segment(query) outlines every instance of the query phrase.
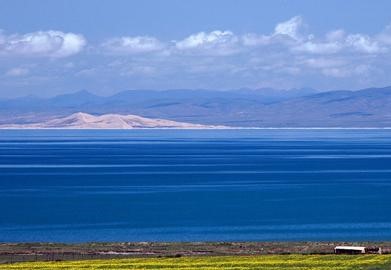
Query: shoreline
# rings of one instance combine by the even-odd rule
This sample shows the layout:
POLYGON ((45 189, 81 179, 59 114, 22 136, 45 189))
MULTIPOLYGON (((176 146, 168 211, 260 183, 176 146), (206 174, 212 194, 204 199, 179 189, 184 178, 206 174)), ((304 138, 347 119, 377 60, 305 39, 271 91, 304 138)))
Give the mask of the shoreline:
POLYGON ((24 130, 60 130, 79 131, 83 130, 88 131, 99 131, 97 130, 106 131, 119 131, 142 130, 190 130, 194 131, 199 130, 203 131, 204 130, 391 130, 391 127, 235 127, 213 128, 65 128, 61 127, 57 128, 28 128, 0 127, 0 130, 13 130, 17 131, 24 130))
POLYGON ((266 255, 279 255, 298 254, 307 255, 311 254, 324 255, 334 254, 334 246, 350 246, 381 247, 384 254, 391 254, 391 241, 380 242, 376 241, 345 242, 339 241, 304 241, 302 242, 107 242, 98 242, 71 244, 59 243, 0 243, 0 264, 19 262, 44 261, 66 261, 108 259, 147 258, 205 256, 231 256, 266 255))

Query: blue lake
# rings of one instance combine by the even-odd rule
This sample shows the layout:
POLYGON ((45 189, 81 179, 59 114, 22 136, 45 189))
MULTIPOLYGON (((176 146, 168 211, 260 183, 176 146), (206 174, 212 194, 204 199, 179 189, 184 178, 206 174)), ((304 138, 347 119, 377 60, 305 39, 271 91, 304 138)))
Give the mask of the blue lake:
POLYGON ((391 240, 391 130, 136 130, 120 131, 0 130, 0 242, 27 242, 44 241, 67 242, 102 241, 180 241, 289 240, 391 240))

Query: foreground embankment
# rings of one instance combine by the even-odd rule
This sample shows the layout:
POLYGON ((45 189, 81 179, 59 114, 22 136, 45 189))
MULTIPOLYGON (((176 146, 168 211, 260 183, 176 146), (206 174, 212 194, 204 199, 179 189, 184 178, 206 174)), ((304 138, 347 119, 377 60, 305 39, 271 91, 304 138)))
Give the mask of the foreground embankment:
POLYGON ((168 243, 158 242, 125 242, 123 243, 89 243, 71 244, 49 243, 4 243, 0 244, 0 263, 5 264, 19 262, 52 261, 68 261, 110 259, 147 258, 175 258, 193 256, 191 257, 214 256, 234 256, 238 255, 242 256, 257 255, 277 255, 300 254, 307 255, 311 254, 322 255, 333 254, 335 246, 364 246, 368 248, 381 247, 383 255, 391 253, 391 242, 172 242, 168 243))
POLYGON ((175 258, 144 258, 100 260, 90 260, 59 262, 28 262, 9 264, 0 264, 0 270, 25 269, 35 269, 46 270, 67 269, 71 270, 85 269, 89 269, 93 270, 98 269, 112 270, 123 269, 175 269, 199 270, 234 269, 281 270, 279 269, 290 270, 355 270, 361 269, 364 270, 387 270, 391 269, 391 255, 304 255, 296 254, 294 255, 265 255, 243 256, 199 256, 175 258))

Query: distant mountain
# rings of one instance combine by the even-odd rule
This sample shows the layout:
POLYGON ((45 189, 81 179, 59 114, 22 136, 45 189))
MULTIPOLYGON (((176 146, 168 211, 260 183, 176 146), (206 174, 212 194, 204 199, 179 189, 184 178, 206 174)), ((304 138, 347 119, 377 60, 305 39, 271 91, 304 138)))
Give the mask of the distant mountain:
POLYGON ((262 119, 256 122, 256 126, 283 126, 306 127, 391 127, 391 86, 384 88, 373 88, 356 91, 333 91, 316 94, 285 101, 260 108, 253 114, 262 115, 262 119))
POLYGON ((260 104, 268 104, 306 95, 317 92, 314 90, 308 89, 277 90, 264 88, 255 90, 243 89, 222 91, 212 90, 193 90, 189 89, 177 90, 129 90, 107 97, 97 96, 85 90, 69 94, 61 95, 51 98, 39 98, 31 96, 13 99, 0 100, 0 123, 30 123, 49 119, 54 116, 60 117, 81 111, 94 114, 106 114, 111 113, 140 115, 155 118, 165 118, 178 121, 185 121, 211 124, 218 120, 219 115, 229 112, 246 110, 246 108, 260 104))
POLYGON ((139 115, 143 117, 152 118, 168 119, 173 121, 195 123, 205 125, 219 125, 243 127, 391 127, 391 87, 372 88, 355 91, 340 91, 320 92, 310 89, 276 90, 272 89, 245 89, 221 91, 209 90, 167 90, 163 91, 151 90, 136 90, 126 91, 107 97, 98 96, 85 91, 78 92, 46 99, 30 97, 8 100, 0 100, 0 124, 25 124, 48 121, 49 119, 63 117, 81 111, 97 115, 106 114, 139 115))
POLYGON ((97 116, 79 112, 66 117, 57 118, 38 123, 26 124, 18 124, 0 125, 0 128, 30 129, 122 129, 145 128, 175 128, 188 129, 211 128, 220 128, 223 126, 215 126, 194 124, 160 119, 154 119, 146 118, 134 115, 129 115, 109 114, 97 116))

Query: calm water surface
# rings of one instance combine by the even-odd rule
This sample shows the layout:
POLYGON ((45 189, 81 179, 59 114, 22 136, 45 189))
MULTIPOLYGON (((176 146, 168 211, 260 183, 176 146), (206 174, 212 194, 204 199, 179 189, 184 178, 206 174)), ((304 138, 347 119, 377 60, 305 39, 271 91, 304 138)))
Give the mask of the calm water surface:
POLYGON ((10 131, 0 130, 0 242, 41 241, 75 242, 92 241, 117 241, 286 240, 391 240, 391 130, 203 130, 194 131, 172 130, 88 131, 10 131))

